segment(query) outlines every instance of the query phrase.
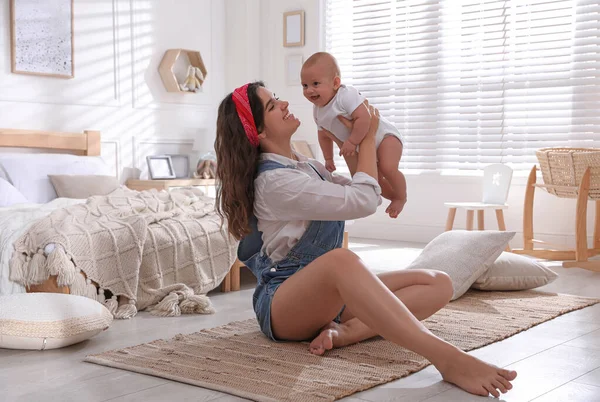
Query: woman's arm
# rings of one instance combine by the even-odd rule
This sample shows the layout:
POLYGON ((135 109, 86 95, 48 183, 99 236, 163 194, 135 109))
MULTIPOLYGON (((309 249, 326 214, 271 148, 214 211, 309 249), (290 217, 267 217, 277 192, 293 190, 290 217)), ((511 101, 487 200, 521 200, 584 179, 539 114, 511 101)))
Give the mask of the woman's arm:
POLYGON ((356 219, 368 216, 374 213, 381 202, 381 190, 376 180, 363 173, 357 174, 349 185, 340 185, 314 177, 298 169, 275 169, 260 175, 256 181, 255 211, 259 217, 270 220, 290 221, 295 220, 347 220, 356 219))
POLYGON ((256 181, 256 189, 255 208, 258 215, 267 219, 288 221, 295 220, 345 220, 356 219, 368 216, 374 213, 381 202, 381 189, 377 181, 377 173, 375 147, 375 134, 379 120, 378 113, 371 107, 372 121, 369 132, 361 144, 361 150, 356 174, 350 183, 346 185, 342 185, 316 178, 298 169, 277 169, 261 174, 256 181))

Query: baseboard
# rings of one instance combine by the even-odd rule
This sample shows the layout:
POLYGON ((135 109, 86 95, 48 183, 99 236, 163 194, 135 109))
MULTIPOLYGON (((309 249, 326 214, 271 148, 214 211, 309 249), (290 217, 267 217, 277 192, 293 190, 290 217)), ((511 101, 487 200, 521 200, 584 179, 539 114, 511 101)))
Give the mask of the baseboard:
MULTIPOLYGON (((439 225, 421 225, 399 224, 389 224, 357 220, 346 227, 350 237, 355 237, 367 239, 382 240, 422 243, 428 243, 433 239, 445 231, 445 226, 439 225)), ((535 232, 536 239, 542 240, 553 244, 560 248, 575 248, 575 233, 541 233, 535 232)), ((518 231, 509 245, 514 248, 522 248, 523 244, 523 233, 518 231)), ((590 248, 593 243, 593 237, 588 235, 588 244, 590 248)))

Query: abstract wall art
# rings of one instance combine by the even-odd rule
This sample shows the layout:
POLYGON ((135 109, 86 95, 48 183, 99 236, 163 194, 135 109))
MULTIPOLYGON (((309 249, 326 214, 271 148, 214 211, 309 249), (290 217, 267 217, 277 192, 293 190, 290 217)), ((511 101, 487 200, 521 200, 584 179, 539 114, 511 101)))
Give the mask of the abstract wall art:
POLYGON ((10 0, 11 22, 11 48, 12 52, 11 69, 13 73, 40 75, 64 78, 74 78, 73 17, 73 0, 10 0))

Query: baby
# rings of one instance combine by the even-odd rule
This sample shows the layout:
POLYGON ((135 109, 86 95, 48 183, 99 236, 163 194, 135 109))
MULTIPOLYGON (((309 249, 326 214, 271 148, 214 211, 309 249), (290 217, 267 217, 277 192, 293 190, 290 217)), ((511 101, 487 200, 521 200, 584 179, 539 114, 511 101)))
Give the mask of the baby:
MULTIPOLYGON (((301 79, 304 96, 314 105, 313 110, 314 118, 319 130, 318 135, 319 143, 326 161, 326 167, 331 173, 336 169, 333 159, 333 141, 335 141, 344 157, 352 175, 356 172, 357 159, 356 154, 357 147, 368 132, 370 121, 370 115, 364 103, 366 99, 355 88, 341 84, 340 71, 336 60, 330 53, 320 52, 312 55, 303 65, 301 71, 301 79), (347 124, 344 119, 338 119, 338 115, 351 120, 351 124, 347 124)), ((403 209, 407 198, 405 176, 397 169, 404 149, 400 133, 392 123, 381 116, 376 137, 379 183, 382 189, 382 196, 392 201, 386 210, 390 217, 396 218, 403 209)))

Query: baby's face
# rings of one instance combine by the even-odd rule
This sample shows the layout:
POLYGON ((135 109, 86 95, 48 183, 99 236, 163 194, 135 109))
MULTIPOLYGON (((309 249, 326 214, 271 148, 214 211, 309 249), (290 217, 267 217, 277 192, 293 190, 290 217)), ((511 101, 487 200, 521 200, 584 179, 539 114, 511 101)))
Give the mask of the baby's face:
POLYGON ((303 67, 301 73, 301 80, 304 96, 311 102, 317 106, 321 107, 327 105, 335 95, 336 91, 339 86, 339 77, 336 84, 336 78, 331 75, 331 71, 317 63, 309 67, 303 67))

